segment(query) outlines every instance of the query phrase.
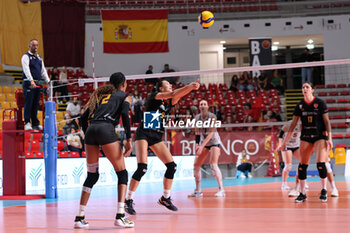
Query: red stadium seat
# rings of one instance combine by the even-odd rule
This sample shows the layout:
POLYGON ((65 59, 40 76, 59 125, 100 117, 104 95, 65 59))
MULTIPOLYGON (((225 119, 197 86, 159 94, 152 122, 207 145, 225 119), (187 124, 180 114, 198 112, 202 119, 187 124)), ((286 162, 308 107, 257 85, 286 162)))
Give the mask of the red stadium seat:
POLYGON ((334 84, 330 84, 326 85, 326 88, 335 88, 337 86, 334 84))
POLYGON ((39 152, 40 147, 40 143, 41 142, 32 140, 31 142, 30 140, 30 146, 31 150, 30 148, 31 152, 37 153, 38 152, 39 152))
POLYGON ((36 158, 44 158, 44 153, 42 152, 37 152, 36 154, 36 158))
POLYGON ((318 96, 327 96, 327 93, 325 92, 320 92, 319 91, 318 96))
POLYGON ((25 157, 29 159, 32 158, 34 158, 34 153, 32 152, 25 152, 25 157))
POLYGON ((63 151, 59 153, 59 157, 62 158, 68 158, 69 156, 67 151, 63 151))
POLYGON ((64 146, 64 141, 60 140, 58 140, 57 143, 57 149, 58 151, 62 151, 63 150, 65 145, 64 146))
POLYGON ((70 155, 70 157, 79 158, 80 156, 79 152, 72 152, 71 150, 70 155))
POLYGON ((32 136, 32 140, 42 142, 43 140, 43 134, 41 133, 33 133, 32 136))
POLYGON ((82 157, 86 157, 86 151, 83 151, 82 153, 82 157))
POLYGON ((337 84, 337 88, 344 88, 348 85, 345 84, 337 84))

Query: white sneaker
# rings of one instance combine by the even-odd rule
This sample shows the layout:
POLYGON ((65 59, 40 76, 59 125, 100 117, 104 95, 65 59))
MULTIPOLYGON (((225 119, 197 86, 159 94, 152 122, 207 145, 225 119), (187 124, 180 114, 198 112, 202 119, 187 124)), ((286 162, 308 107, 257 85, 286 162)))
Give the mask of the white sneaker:
POLYGON ((331 193, 331 197, 338 197, 339 196, 339 192, 338 192, 337 188, 334 188, 331 193))
POLYGON ((224 190, 222 190, 218 191, 215 195, 215 197, 225 197, 225 193, 224 190))
POLYGON ((299 196, 299 191, 295 190, 297 189, 293 189, 289 192, 288 196, 291 197, 295 197, 299 196))
POLYGON ((116 218, 114 224, 116 226, 118 226, 126 228, 130 228, 134 227, 134 222, 130 220, 127 217, 123 216, 125 217, 116 218))
POLYGON ((290 190, 290 187, 286 184, 282 183, 281 188, 281 190, 290 190))
POLYGON ((43 130, 43 127, 40 125, 36 126, 33 126, 33 129, 36 130, 43 130))
POLYGON ((76 216, 74 223, 74 228, 79 229, 85 229, 89 227, 89 226, 88 222, 84 220, 85 216, 76 216))
POLYGON ((252 178, 253 176, 252 177, 251 173, 248 173, 248 178, 252 178))
POLYGON ((241 173, 240 178, 245 178, 247 177, 243 174, 245 173, 241 173))
POLYGON ((193 197, 198 198, 199 197, 203 197, 203 193, 199 191, 194 191, 194 192, 188 195, 188 197, 193 197))
POLYGON ((33 129, 30 122, 29 122, 25 124, 24 129, 27 130, 33 130, 33 129))
POLYGON ((309 186, 307 182, 305 184, 305 189, 309 189, 309 186))

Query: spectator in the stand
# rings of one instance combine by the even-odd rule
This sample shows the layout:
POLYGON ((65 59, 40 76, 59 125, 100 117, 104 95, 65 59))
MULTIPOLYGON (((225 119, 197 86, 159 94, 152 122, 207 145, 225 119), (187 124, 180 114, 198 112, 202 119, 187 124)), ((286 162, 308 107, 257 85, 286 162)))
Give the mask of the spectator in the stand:
POLYGON ((260 76, 258 78, 258 89, 262 90, 266 89, 267 75, 265 70, 261 70, 263 71, 260 71, 260 76))
POLYGON ((198 113, 199 115, 199 111, 197 105, 198 107, 198 101, 197 99, 193 99, 193 104, 190 109, 191 109, 191 114, 192 118, 196 116, 198 113))
POLYGON ((264 122, 275 122, 277 121, 276 117, 276 113, 275 113, 270 110, 269 111, 268 110, 264 116, 264 122))
POLYGON ((221 107, 220 103, 216 102, 214 102, 214 104, 212 108, 212 113, 216 115, 217 120, 223 121, 221 120, 223 120, 221 111, 221 107))
MULTIPOLYGON (((302 86, 305 82, 311 82, 312 70, 312 68, 310 67, 303 67, 301 70, 302 84, 301 82, 302 86)), ((300 62, 312 62, 313 60, 313 58, 308 48, 305 48, 303 53, 301 54, 300 58, 300 62)))
POLYGON ((252 177, 251 173, 252 167, 252 163, 250 160, 249 162, 250 158, 245 149, 244 148, 240 154, 239 154, 236 165, 237 169, 236 176, 236 178, 240 178, 240 177, 244 178, 245 177, 250 178, 252 177))
POLYGON ((59 84, 62 85, 59 89, 61 94, 61 96, 65 96, 66 97, 62 98, 65 102, 68 102, 69 100, 68 93, 68 89, 67 87, 68 83, 67 70, 65 66, 63 66, 61 71, 59 75, 59 84))
POLYGON ((271 83, 274 89, 277 89, 279 95, 282 95, 284 92, 284 82, 283 78, 281 74, 280 75, 277 69, 273 71, 272 76, 271 83))
POLYGON ((251 84, 251 78, 248 72, 246 71, 244 71, 239 80, 239 85, 238 83, 239 90, 247 91, 249 90, 253 90, 253 86, 251 84))
MULTIPOLYGON (((226 116, 225 124, 232 124, 233 123, 232 118, 232 116, 226 116)), ((225 127, 225 131, 228 132, 232 132, 232 127, 225 127)))
POLYGON ((76 131, 74 127, 70 129, 70 133, 67 137, 67 143, 69 151, 78 152, 80 152, 79 153, 81 157, 82 149, 82 145, 80 137, 76 133, 76 131))
MULTIPOLYGON (((150 79, 145 79, 146 82, 152 83, 156 84, 158 80, 157 78, 148 78, 150 79)), ((148 69, 145 74, 153 74, 153 66, 151 65, 149 65, 148 69)))
MULTIPOLYGON (((80 107, 79 101, 77 97, 73 97, 73 102, 68 103, 66 110, 66 117, 68 114, 71 118, 75 118, 80 117, 81 105, 80 107)), ((78 125, 79 121, 78 118, 77 120, 76 118, 75 120, 78 125)))
POLYGON ((40 82, 43 77, 48 84, 50 81, 42 59, 37 53, 38 48, 39 44, 37 39, 32 39, 29 44, 29 51, 23 55, 21 60, 23 72, 22 76, 23 80, 23 89, 25 101, 24 106, 24 112, 25 130, 43 130, 37 117, 38 107, 40 99, 40 92, 41 94, 40 82))
POLYGON ((272 103, 272 105, 270 105, 270 109, 272 112, 277 121, 282 121, 281 114, 281 108, 276 98, 272 103))
POLYGON ((239 79, 237 75, 233 75, 231 80, 231 84, 229 90, 231 90, 235 92, 237 92, 238 88, 239 79))
POLYGON ((132 96, 131 110, 132 116, 132 123, 140 123, 142 119, 142 111, 143 101, 140 92, 136 89, 135 89, 132 96))
MULTIPOLYGON (((167 78, 163 78, 169 82, 169 83, 174 84, 176 85, 177 81, 178 83, 179 77, 165 77, 167 78)), ((166 73, 175 72, 175 70, 169 68, 169 64, 165 64, 164 67, 164 71, 163 69, 162 73, 166 73)))
POLYGON ((64 120, 66 120, 66 124, 62 127, 62 132, 64 136, 69 134, 72 127, 73 128, 77 129, 79 128, 76 122, 71 119, 70 115, 65 115, 64 120))
POLYGON ((50 76, 50 79, 53 85, 53 96, 54 96, 56 101, 58 101, 58 95, 60 91, 60 88, 56 86, 60 85, 59 84, 59 75, 57 67, 53 67, 53 68, 49 76, 50 76))

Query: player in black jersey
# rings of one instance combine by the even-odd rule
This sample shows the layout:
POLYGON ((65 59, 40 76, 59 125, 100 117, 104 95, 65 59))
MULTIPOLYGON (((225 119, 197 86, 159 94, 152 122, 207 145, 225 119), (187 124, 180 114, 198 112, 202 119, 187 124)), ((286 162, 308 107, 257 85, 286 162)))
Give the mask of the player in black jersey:
POLYGON ((307 82, 302 85, 302 91, 305 98, 296 105, 292 122, 287 135, 285 138, 281 147, 285 148, 286 143, 291 136, 296 125, 300 118, 302 123, 300 150, 301 158, 298 169, 298 177, 300 181, 300 185, 301 191, 299 195, 295 200, 297 202, 304 202, 307 198, 305 192, 305 185, 307 174, 307 168, 314 149, 316 153, 317 167, 321 180, 321 184, 322 188, 320 198, 322 202, 327 202, 327 191, 326 187, 327 183, 327 171, 326 164, 328 160, 328 154, 330 149, 333 148, 331 126, 328 114, 328 109, 324 101, 314 96, 313 97, 314 89, 312 83, 307 82))
MULTIPOLYGON (((177 207, 174 206, 170 198, 170 190, 172 185, 174 174, 176 171, 176 165, 168 148, 162 140, 164 132, 164 128, 161 121, 159 129, 151 129, 144 127, 144 122, 140 124, 136 131, 135 142, 135 146, 138 165, 137 169, 133 175, 129 187, 128 194, 126 200, 126 212, 134 216, 136 213, 133 207, 133 195, 137 188, 142 177, 147 172, 147 162, 148 146, 152 150, 165 165, 167 168, 164 177, 163 186, 164 184, 164 194, 158 201, 158 203, 173 211, 177 211, 177 207)), ((166 118, 170 113, 171 107, 177 103, 181 98, 189 93, 193 90, 197 90, 200 85, 197 81, 178 89, 173 90, 171 85, 167 80, 163 80, 158 82, 155 90, 146 101, 145 106, 146 107, 145 111, 149 111, 156 112, 155 116, 161 115, 162 120, 166 118)))
POLYGON ((125 164, 122 149, 115 132, 115 127, 119 122, 121 116, 127 139, 125 147, 126 152, 124 156, 129 156, 132 150, 129 116, 128 113, 131 100, 125 92, 127 85, 125 77, 122 73, 118 72, 111 75, 110 80, 110 85, 103 86, 94 91, 85 108, 85 111, 82 117, 82 127, 85 133, 85 143, 88 174, 83 186, 80 202, 79 212, 75 219, 75 228, 86 228, 89 226, 85 219, 85 215, 84 211, 90 195, 93 186, 98 181, 99 175, 98 163, 100 148, 101 146, 106 156, 113 166, 116 172, 118 179, 118 208, 116 218, 114 223, 116 226, 129 227, 134 227, 134 223, 125 217, 124 210, 124 201, 127 188, 128 174, 125 168, 125 164), (88 120, 90 124, 88 127, 88 120))

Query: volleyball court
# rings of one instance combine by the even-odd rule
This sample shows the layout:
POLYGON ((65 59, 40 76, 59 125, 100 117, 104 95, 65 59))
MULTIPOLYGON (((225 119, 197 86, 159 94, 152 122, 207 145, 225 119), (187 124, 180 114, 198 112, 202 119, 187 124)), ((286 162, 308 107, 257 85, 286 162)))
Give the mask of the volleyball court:
MULTIPOLYGON (((135 228, 122 231, 155 232, 219 232, 236 231, 255 232, 336 231, 350 227, 347 220, 350 216, 348 195, 350 189, 343 174, 349 174, 349 168, 346 164, 350 135, 349 128, 350 108, 349 59, 336 61, 314 62, 307 65, 319 71, 319 75, 313 77, 315 83, 327 80, 325 85, 316 84, 315 95, 327 103, 332 126, 334 149, 329 153, 340 197, 329 197, 327 203, 322 203, 318 200, 320 185, 314 157, 310 162, 308 173, 308 199, 305 203, 297 204, 293 198, 288 197, 288 192, 281 190, 281 172, 284 166, 280 153, 276 151, 280 129, 292 118, 295 106, 303 97, 300 89, 293 90, 285 89, 285 84, 278 85, 277 80, 286 80, 293 73, 292 80, 301 87, 299 70, 306 65, 301 63, 255 67, 244 67, 215 70, 179 72, 164 74, 138 75, 127 76, 127 92, 132 93, 137 89, 144 100, 154 88, 154 83, 147 81, 151 78, 164 78, 175 82, 174 89, 181 87, 194 80, 201 79, 201 87, 181 99, 171 112, 171 124, 167 125, 164 140, 174 157, 178 167, 171 196, 180 210, 177 212, 170 212, 156 203, 162 190, 162 176, 166 168, 153 154, 149 152, 150 165, 145 178, 135 194, 135 204, 138 211, 136 216, 129 216, 135 223, 135 228), (198 104, 203 99, 208 102, 210 112, 214 113, 222 126, 215 126, 221 139, 219 167, 223 175, 226 197, 215 197, 217 185, 212 175, 207 159, 201 169, 203 197, 197 198, 187 197, 194 190, 193 165, 195 150, 195 126, 179 127, 175 122, 192 120, 199 111, 198 104), (249 175, 237 172, 237 161, 243 150, 247 152, 252 167, 249 175), (267 77, 249 77, 253 70, 260 72, 267 77), (246 80, 239 80, 245 75, 246 80), (234 75, 239 79, 236 83, 234 75)), ((0 221, 5 231, 18 232, 69 232, 73 231, 73 220, 79 205, 78 200, 81 188, 86 172, 85 153, 79 154, 67 150, 67 136, 60 132, 63 125, 69 120, 63 119, 64 113, 56 110, 57 146, 57 181, 58 199, 46 199, 30 201, 1 201, 0 221)), ((116 209, 116 186, 117 182, 101 153, 100 170, 104 173, 93 192, 86 211, 87 219, 90 223, 90 230, 97 230, 106 232, 115 231, 112 220, 116 209)), ((46 185, 43 170, 34 187, 33 177, 38 176, 37 166, 44 163, 41 155, 46 158, 42 143, 35 135, 43 132, 24 132, 23 142, 26 158, 26 194, 43 194, 46 185), (32 145, 38 140, 39 148, 32 145)), ((108 77, 96 78, 89 78, 78 75, 70 77, 68 85, 69 96, 60 96, 48 95, 48 99, 52 101, 66 97, 79 97, 82 106, 86 103, 91 92, 108 81, 108 77)), ((134 151, 132 157, 126 159, 126 165, 130 177, 135 170, 137 164, 134 151)), ((293 165, 288 182, 293 187, 298 162, 293 157, 293 165)), ((122 135, 123 129, 121 125, 115 131, 122 135)), ((132 122, 134 130, 142 122, 132 122)), ((62 86, 50 85, 51 91, 62 86)))

